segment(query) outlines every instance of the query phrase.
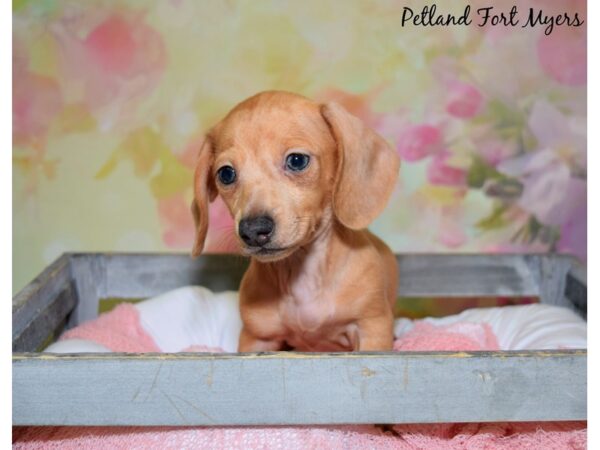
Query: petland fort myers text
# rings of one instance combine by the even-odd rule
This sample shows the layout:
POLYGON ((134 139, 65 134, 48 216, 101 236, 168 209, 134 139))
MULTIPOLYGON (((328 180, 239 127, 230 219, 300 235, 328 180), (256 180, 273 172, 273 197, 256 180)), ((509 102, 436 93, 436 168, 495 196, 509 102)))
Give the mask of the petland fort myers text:
POLYGON ((580 18, 577 12, 570 11, 547 13, 541 9, 531 7, 521 12, 515 4, 509 10, 493 6, 483 7, 473 10, 470 5, 466 5, 462 14, 450 14, 439 10, 436 4, 424 6, 421 10, 415 10, 409 7, 403 7, 402 26, 412 25, 417 26, 468 26, 474 23, 478 26, 497 26, 530 28, 543 27, 545 35, 550 35, 556 27, 578 27, 584 24, 584 20, 580 18))

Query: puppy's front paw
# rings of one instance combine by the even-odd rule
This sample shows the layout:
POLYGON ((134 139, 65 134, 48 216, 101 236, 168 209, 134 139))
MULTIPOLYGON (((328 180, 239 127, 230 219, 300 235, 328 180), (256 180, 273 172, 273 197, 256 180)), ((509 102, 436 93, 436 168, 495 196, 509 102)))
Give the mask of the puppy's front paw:
POLYGON ((267 340, 258 338, 248 332, 247 330, 243 329, 240 335, 239 343, 238 348, 238 352, 244 353, 245 352, 259 352, 278 351, 283 349, 283 342, 276 340, 267 340))
POLYGON ((393 348, 393 318, 381 317, 382 318, 365 320, 359 322, 358 341, 358 351, 391 351, 393 348))

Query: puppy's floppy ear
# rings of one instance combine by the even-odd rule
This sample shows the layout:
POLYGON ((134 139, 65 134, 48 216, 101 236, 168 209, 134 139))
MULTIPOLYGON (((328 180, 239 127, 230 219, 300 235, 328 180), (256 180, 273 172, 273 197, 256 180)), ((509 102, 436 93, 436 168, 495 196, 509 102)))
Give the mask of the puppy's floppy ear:
POLYGON ((210 135, 206 135, 200 150, 194 174, 194 199, 192 203, 192 213, 194 218, 196 229, 195 242, 192 251, 192 256, 197 257, 202 252, 208 229, 209 215, 208 204, 216 198, 217 190, 211 171, 214 159, 214 154, 212 142, 210 135))
POLYGON ((364 125, 362 121, 349 113, 341 106, 333 102, 321 106, 321 113, 328 124, 338 147, 338 164, 333 199, 333 207, 335 215, 342 224, 352 229, 364 229, 383 211, 397 180, 400 163, 399 157, 383 138, 364 125))

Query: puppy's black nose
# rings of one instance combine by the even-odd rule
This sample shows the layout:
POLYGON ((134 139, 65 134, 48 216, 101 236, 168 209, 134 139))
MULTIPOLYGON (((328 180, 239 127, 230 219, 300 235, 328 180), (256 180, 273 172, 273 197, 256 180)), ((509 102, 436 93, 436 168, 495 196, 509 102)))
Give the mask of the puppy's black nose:
POLYGON ((275 226, 273 219, 268 216, 261 216, 257 217, 242 219, 239 223, 239 234, 243 241, 248 245, 261 247, 270 242, 275 226))

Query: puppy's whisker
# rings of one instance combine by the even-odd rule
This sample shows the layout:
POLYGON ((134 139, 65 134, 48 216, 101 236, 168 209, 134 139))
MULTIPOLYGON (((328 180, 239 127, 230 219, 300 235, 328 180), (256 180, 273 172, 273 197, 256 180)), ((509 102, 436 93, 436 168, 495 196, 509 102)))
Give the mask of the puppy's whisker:
POLYGON ((229 250, 233 249, 238 252, 240 251, 238 242, 235 236, 232 232, 228 233, 224 232, 222 233, 218 233, 215 237, 214 241, 211 243, 211 247, 215 249, 220 251, 225 250, 229 250))
POLYGON ((212 230, 221 232, 224 231, 228 231, 235 232, 235 226, 232 224, 228 224, 224 225, 216 226, 211 226, 212 230))

